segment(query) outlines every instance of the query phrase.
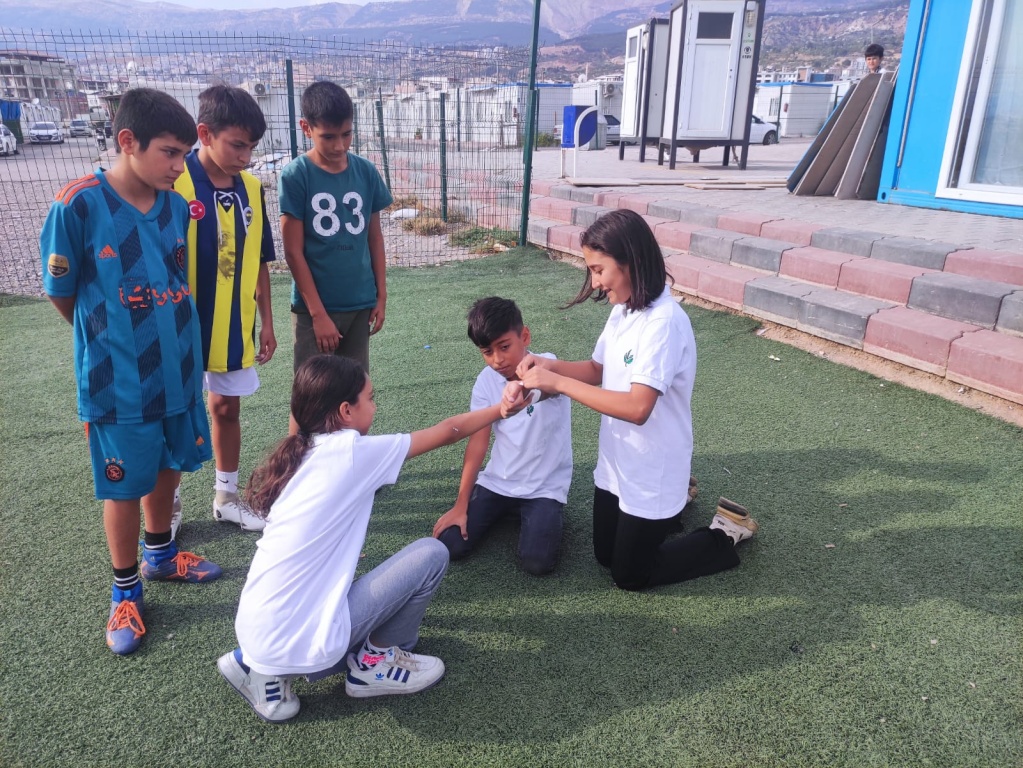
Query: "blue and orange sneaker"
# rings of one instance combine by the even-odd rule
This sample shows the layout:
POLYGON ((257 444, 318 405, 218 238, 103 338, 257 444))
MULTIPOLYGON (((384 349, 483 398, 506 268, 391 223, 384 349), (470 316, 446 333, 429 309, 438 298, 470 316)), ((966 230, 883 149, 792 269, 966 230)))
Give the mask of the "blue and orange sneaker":
POLYGON ((172 541, 167 549, 154 551, 144 548, 140 571, 142 577, 150 581, 180 581, 194 583, 213 581, 222 575, 221 567, 193 553, 178 550, 176 543, 172 541))
POLYGON ((126 655, 135 651, 139 646, 146 631, 142 618, 144 603, 141 583, 138 583, 128 591, 113 586, 110 613, 106 630, 106 644, 115 654, 126 655))

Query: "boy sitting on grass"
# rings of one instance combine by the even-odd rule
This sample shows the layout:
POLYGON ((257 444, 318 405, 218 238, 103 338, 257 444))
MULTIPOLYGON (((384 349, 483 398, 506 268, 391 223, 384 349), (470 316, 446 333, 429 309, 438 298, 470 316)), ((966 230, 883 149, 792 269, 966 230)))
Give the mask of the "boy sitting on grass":
MULTIPOLYGON (((521 568, 537 576, 551 572, 557 563, 562 532, 562 515, 572 477, 571 406, 567 398, 557 396, 534 402, 514 417, 480 430, 470 437, 466 449, 458 495, 453 507, 438 519, 432 534, 447 546, 452 560, 465 558, 496 522, 511 512, 521 519, 518 555, 521 568), (490 461, 481 472, 493 429, 494 437, 490 461)), ((479 375, 472 391, 471 410, 475 411, 500 403, 506 382, 516 379, 516 368, 529 350, 530 333, 515 302, 492 296, 476 301, 468 313, 468 336, 479 349, 488 366, 479 375)), ((541 356, 554 358, 550 353, 541 356)))

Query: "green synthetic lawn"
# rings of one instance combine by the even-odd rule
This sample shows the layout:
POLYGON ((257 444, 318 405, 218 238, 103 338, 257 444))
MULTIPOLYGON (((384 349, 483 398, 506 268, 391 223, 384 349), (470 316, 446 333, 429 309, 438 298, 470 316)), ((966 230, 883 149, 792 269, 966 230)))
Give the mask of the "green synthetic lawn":
MULTIPOLYGON (((212 468, 185 478, 182 544, 222 564, 226 576, 211 585, 147 584, 147 639, 133 657, 117 658, 103 644, 111 574, 81 426, 76 419, 70 330, 47 303, 8 297, 0 303, 0 414, 3 430, 0 470, 0 665, 2 676, 0 765, 149 766, 755 766, 1018 766, 1021 762, 1021 671, 1023 436, 1019 428, 756 336, 750 319, 689 307, 700 351, 694 410, 699 500, 685 521, 689 528, 707 524, 719 494, 747 504, 761 524, 761 534, 741 547, 742 565, 733 571, 640 594, 617 591, 591 555, 589 510, 598 418, 578 405, 573 412, 576 472, 567 510, 562 560, 555 575, 538 579, 516 570, 514 524, 499 530, 470 561, 453 564, 425 620, 420 651, 444 657, 449 672, 440 686, 418 695, 357 701, 345 697, 342 679, 295 684, 303 710, 289 725, 265 725, 217 674, 215 660, 234 646, 233 616, 257 537, 211 520, 212 468)), ((379 405, 375 433, 417 429, 465 408, 482 359, 466 338, 464 314, 472 299, 495 293, 518 301, 533 332, 534 348, 568 358, 587 358, 610 309, 595 304, 560 310, 581 284, 582 272, 527 251, 456 265, 391 271, 386 327, 372 342, 372 373, 379 405)), ((365 549, 367 569, 430 528, 454 499, 461 465, 462 444, 410 461, 396 485, 379 493, 365 549)), ((243 402, 243 476, 286 429, 291 363, 286 277, 273 278, 279 355, 261 371, 263 389, 243 402)))

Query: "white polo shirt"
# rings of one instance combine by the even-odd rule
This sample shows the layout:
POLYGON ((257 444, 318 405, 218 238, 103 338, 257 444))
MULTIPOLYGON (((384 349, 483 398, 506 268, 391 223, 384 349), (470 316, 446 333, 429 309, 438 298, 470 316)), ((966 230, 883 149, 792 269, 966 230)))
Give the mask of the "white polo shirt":
MULTIPOLYGON (((565 505, 572 476, 571 403, 567 397, 555 396, 534 404, 508 419, 493 423, 494 439, 489 461, 479 475, 476 482, 493 492, 507 497, 527 499, 550 498, 565 505)), ((500 403, 507 379, 488 366, 479 375, 472 390, 471 410, 475 411, 500 403)), ((545 353, 541 357, 556 359, 553 354, 545 353)))
POLYGON ((623 305, 615 305, 593 352, 593 360, 603 366, 602 388, 614 391, 629 391, 633 383, 648 385, 661 393, 646 423, 640 426, 606 416, 601 417, 598 458, 594 474, 595 485, 618 496, 621 509, 628 514, 647 519, 663 519, 676 515, 686 504, 693 446, 691 400, 696 369, 695 339, 689 318, 667 288, 647 309, 628 313, 623 305))
POLYGON ((271 675, 299 674, 327 669, 341 660, 350 643, 351 623, 347 599, 365 539, 376 489, 395 482, 410 447, 410 435, 361 436, 356 430, 345 430, 317 436, 299 468, 272 507, 240 597, 235 629, 245 662, 259 673, 271 675))

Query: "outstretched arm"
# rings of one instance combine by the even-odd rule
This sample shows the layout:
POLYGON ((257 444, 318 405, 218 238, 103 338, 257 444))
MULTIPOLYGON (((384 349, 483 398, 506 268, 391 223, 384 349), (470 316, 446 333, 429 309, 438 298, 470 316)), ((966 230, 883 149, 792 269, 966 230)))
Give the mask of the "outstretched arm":
POLYGON ((440 447, 453 444, 488 426, 501 418, 500 405, 495 405, 487 408, 450 417, 431 427, 411 433, 411 441, 407 458, 411 458, 440 447))
POLYGON ((660 393, 655 389, 644 384, 633 383, 627 392, 607 390, 595 385, 575 378, 538 367, 532 367, 522 378, 523 389, 538 389, 544 392, 564 395, 602 414, 638 425, 644 424, 655 406, 660 393))

